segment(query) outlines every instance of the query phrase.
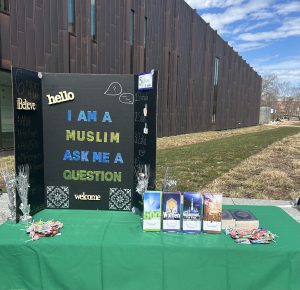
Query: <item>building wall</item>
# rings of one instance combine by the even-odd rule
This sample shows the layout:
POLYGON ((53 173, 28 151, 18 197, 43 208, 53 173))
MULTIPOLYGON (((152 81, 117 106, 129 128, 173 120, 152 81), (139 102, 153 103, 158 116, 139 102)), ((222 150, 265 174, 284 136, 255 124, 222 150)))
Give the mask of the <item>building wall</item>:
POLYGON ((12 95, 11 80, 10 73, 4 72, 0 70, 0 148, 12 148, 14 145, 13 136, 13 117, 12 119, 13 113, 12 95))
POLYGON ((261 77, 192 9, 182 0, 96 0, 97 17, 96 41, 92 40, 90 30, 90 1, 75 1, 75 21, 76 25, 74 34, 68 33, 67 16, 67 0, 10 0, 10 14, 0 13, 0 67, 9 70, 11 65, 39 71, 82 73, 137 73, 154 69, 159 69, 158 133, 158 137, 209 130, 219 130, 256 125, 259 121, 259 111, 261 88, 261 77), (130 36, 130 23, 131 9, 135 13, 133 57, 131 57, 130 36), (213 86, 215 57, 219 57, 219 85, 213 86), (214 89, 217 95, 216 124, 212 124, 214 89), (144 20, 147 16, 148 29, 146 47, 144 49, 144 20))

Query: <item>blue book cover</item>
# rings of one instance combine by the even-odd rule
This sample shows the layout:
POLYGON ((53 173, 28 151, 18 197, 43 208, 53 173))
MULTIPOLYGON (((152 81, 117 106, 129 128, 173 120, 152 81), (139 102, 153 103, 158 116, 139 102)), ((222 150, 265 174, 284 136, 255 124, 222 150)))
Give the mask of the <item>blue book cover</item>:
POLYGON ((163 195, 163 230, 166 231, 180 231, 181 227, 180 228, 181 212, 181 193, 179 192, 164 192, 163 195))
POLYGON ((161 211, 162 207, 161 206, 162 192, 158 191, 146 191, 144 194, 144 201, 143 222, 143 230, 146 231, 160 231, 161 229, 161 211))
POLYGON ((202 212, 203 203, 203 199, 201 194, 196 192, 184 192, 183 201, 183 216, 182 223, 183 231, 188 232, 194 233, 198 233, 201 232, 202 212))

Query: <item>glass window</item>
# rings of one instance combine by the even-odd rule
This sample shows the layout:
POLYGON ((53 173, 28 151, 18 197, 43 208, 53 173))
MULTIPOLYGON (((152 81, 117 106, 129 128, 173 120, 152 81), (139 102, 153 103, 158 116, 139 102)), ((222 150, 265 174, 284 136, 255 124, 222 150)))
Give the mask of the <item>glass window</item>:
POLYGON ((9 0, 0 0, 0 12, 9 12, 9 0))
POLYGON ((14 145, 13 112, 12 92, 11 81, 11 76, 10 72, 0 71, 0 149, 7 148, 12 148, 14 145))
POLYGON ((216 124, 216 119, 217 107, 218 89, 217 84, 218 86, 219 72, 219 63, 220 59, 217 57, 215 58, 214 71, 214 84, 213 101, 212 118, 212 123, 213 125, 216 124))
POLYGON ((68 0, 68 32, 73 33, 75 33, 75 0, 68 0))
POLYGON ((134 43, 134 14, 135 14, 134 10, 131 10, 130 23, 130 46, 133 47, 134 43))
POLYGON ((95 0, 91 0, 91 38, 94 40, 96 40, 96 7, 95 0))
POLYGON ((130 19, 130 49, 130 73, 133 73, 134 67, 133 60, 134 62, 134 28, 135 24, 134 17, 135 19, 135 14, 134 10, 131 10, 130 19))
POLYGON ((217 56, 215 59, 214 74, 214 85, 218 85, 219 71, 219 59, 217 56))
POLYGON ((143 41, 144 48, 146 48, 147 40, 148 21, 147 17, 145 17, 144 20, 144 43, 143 41))

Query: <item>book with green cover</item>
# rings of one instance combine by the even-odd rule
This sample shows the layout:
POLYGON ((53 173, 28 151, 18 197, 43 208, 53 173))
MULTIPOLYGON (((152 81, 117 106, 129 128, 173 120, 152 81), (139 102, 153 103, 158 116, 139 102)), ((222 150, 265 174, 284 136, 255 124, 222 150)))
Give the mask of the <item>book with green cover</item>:
POLYGON ((161 222, 162 200, 162 192, 160 191, 146 191, 144 194, 144 202, 143 223, 143 230, 146 231, 160 231, 161 229, 161 222))

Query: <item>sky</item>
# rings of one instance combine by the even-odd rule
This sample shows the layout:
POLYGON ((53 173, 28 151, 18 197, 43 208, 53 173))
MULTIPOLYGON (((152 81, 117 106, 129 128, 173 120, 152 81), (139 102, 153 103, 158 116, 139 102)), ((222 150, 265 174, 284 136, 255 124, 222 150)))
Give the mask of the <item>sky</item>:
POLYGON ((288 1, 278 0, 185 0, 192 8, 197 9, 198 14, 214 29, 217 30, 219 35, 225 40, 263 77, 268 75, 274 73, 278 76, 280 82, 290 82, 292 86, 300 87, 300 0, 292 0, 288 1))

